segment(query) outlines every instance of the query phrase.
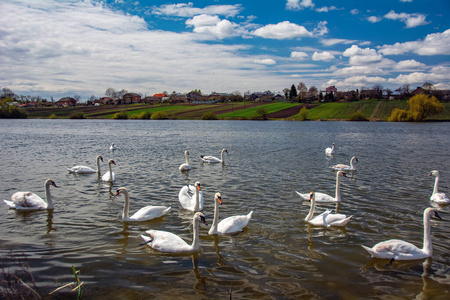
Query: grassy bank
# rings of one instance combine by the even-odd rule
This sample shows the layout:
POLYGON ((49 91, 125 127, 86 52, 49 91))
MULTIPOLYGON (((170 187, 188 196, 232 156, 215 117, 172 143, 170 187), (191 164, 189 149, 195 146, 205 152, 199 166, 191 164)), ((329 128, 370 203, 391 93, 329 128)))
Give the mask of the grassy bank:
MULTIPOLYGON (((26 109, 30 118, 47 118, 51 117, 62 118, 69 118, 76 114, 80 114, 85 118, 112 118, 116 112, 124 112, 129 118, 134 115, 138 115, 144 112, 156 113, 160 111, 165 112, 170 119, 201 119, 202 115, 208 112, 215 114, 218 119, 253 119, 260 113, 262 108, 267 115, 278 112, 282 115, 276 119, 299 120, 300 116, 297 112, 302 104, 282 102, 268 103, 238 102, 240 103, 233 103, 170 105, 154 105, 138 104, 114 106, 113 105, 66 108, 36 108, 26 109), (298 107, 297 111, 293 108, 298 107)), ((407 108, 406 101, 390 101, 365 100, 353 102, 325 103, 308 110, 307 120, 348 120, 353 113, 359 111, 369 120, 378 121, 386 121, 394 108, 398 108, 403 109, 407 108)), ((444 103, 445 108, 443 112, 438 115, 432 117, 428 120, 450 121, 450 103, 444 103)))

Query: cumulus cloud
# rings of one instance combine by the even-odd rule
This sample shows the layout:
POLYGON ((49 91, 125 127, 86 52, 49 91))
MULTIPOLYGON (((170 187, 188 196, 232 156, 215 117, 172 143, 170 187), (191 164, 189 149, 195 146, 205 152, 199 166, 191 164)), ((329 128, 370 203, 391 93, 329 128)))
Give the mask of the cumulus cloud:
POLYGON ((334 70, 333 74, 343 76, 347 76, 366 75, 383 75, 387 74, 387 72, 378 67, 360 66, 350 66, 352 67, 347 67, 339 69, 334 70))
POLYGON ((368 21, 372 23, 376 23, 381 21, 383 19, 380 17, 375 16, 371 16, 367 18, 368 21))
POLYGON ((417 61, 413 59, 409 59, 411 60, 406 60, 400 61, 393 67, 398 70, 404 70, 402 71, 409 70, 413 70, 422 69, 426 68, 426 65, 417 61))
POLYGON ((296 51, 292 51, 294 52, 291 52, 290 56, 291 58, 295 58, 301 60, 308 58, 308 54, 304 52, 296 51))
POLYGON ((253 61, 257 64, 268 65, 275 65, 276 63, 276 61, 272 59, 256 59, 253 61))
POLYGON ((154 6, 152 9, 152 14, 159 15, 171 16, 180 17, 187 17, 187 18, 202 14, 211 15, 219 15, 227 17, 234 17, 242 11, 242 7, 240 4, 232 5, 215 5, 207 6, 203 8, 198 8, 193 6, 193 3, 190 2, 188 3, 169 4, 158 6, 160 7, 154 6))
POLYGON ((239 34, 235 29, 237 25, 227 20, 220 20, 219 16, 214 16, 202 14, 194 17, 185 21, 186 25, 194 27, 193 31, 196 33, 205 35, 209 37, 214 37, 219 39, 223 39, 228 37, 235 36, 239 34))
POLYGON ((327 12, 337 10, 339 9, 335 6, 332 6, 328 7, 324 6, 326 7, 322 7, 315 10, 318 12, 327 12))
POLYGON ((450 52, 450 28, 442 33, 435 33, 427 35, 424 40, 420 41, 416 41, 401 43, 396 43, 393 45, 384 45, 380 48, 379 52, 385 55, 399 55, 409 53, 413 53, 426 56, 433 55, 448 55, 450 52))
POLYGON ((376 50, 368 48, 360 48, 356 45, 352 45, 351 47, 346 49, 343 53, 343 56, 348 57, 349 57, 349 63, 352 65, 362 65, 373 64, 382 62, 383 58, 382 55, 378 54, 376 50))
POLYGON ((355 15, 359 14, 359 10, 357 9, 353 9, 349 12, 353 15, 355 15))
POLYGON ((411 14, 403 13, 396 13, 392 10, 384 16, 387 19, 395 20, 399 20, 404 23, 405 23, 407 29, 408 28, 413 28, 419 26, 425 25, 429 23, 426 19, 426 15, 425 15, 418 13, 411 14))
POLYGON ((320 21, 316 29, 314 30, 314 34, 318 36, 321 36, 327 34, 329 31, 326 25, 327 25, 327 21, 320 21))
POLYGON ((312 59, 315 61, 324 61, 328 62, 334 59, 335 57, 329 52, 325 51, 323 52, 314 52, 313 56, 312 54, 312 59))
POLYGON ((312 35, 305 27, 292 23, 288 21, 284 21, 277 24, 270 24, 257 29, 252 33, 256 36, 273 39, 289 39, 307 37, 311 37, 312 35))
POLYGON ((286 7, 286 9, 291 10, 300 10, 306 8, 312 8, 315 6, 312 0, 287 0, 286 7))

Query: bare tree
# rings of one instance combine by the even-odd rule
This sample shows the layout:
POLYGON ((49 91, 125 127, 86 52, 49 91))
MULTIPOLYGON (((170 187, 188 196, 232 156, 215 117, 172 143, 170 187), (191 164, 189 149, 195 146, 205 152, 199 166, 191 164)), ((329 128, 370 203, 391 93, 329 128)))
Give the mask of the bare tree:
POLYGON ((316 99, 318 94, 318 90, 315 86, 311 86, 308 92, 309 96, 312 100, 315 100, 316 99))
POLYGON ((284 88, 283 91, 284 95, 286 99, 289 99, 289 95, 290 89, 288 88, 284 88))
POLYGON ((76 103, 80 103, 79 102, 81 98, 81 96, 76 94, 72 97, 75 99, 76 103))
POLYGON ((300 101, 303 102, 303 101, 306 96, 306 94, 308 90, 306 86, 303 82, 300 82, 297 87, 299 98, 300 96, 300 101))
POLYGON ((108 88, 107 90, 106 88, 105 95, 108 97, 114 98, 116 97, 116 93, 114 89, 112 88, 108 88))

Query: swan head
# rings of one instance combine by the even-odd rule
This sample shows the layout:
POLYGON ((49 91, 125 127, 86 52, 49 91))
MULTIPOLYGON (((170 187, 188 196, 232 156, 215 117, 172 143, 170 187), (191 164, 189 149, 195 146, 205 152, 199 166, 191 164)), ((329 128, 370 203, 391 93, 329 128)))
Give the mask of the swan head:
POLYGON ((334 143, 333 141, 332 146, 335 146, 335 142, 334 143))
POLYGON ((127 191, 125 187, 120 187, 120 189, 119 187, 114 195, 115 196, 116 196, 127 191))
POLYGON ((198 191, 201 191, 201 185, 199 181, 196 181, 195 184, 194 184, 198 191))
POLYGON ((208 225, 205 218, 204 214, 200 212, 197 212, 196 214, 195 212, 194 219, 202 222, 203 224, 208 225))
POLYGON ((47 181, 46 179, 45 185, 47 186, 51 185, 57 188, 59 188, 56 184, 52 179, 48 179, 47 181))
POLYGON ((189 155, 190 154, 188 150, 185 150, 185 155, 189 155))
POLYGON ((100 155, 99 154, 97 158, 101 160, 103 162, 104 162, 103 157, 100 155))
POLYGON ((216 193, 215 196, 215 200, 220 204, 222 204, 221 195, 220 193, 216 193))
POLYGON ((439 176, 439 171, 437 170, 432 170, 429 174, 428 176, 437 176, 435 177, 439 176))
POLYGON ((347 176, 345 172, 343 171, 338 171, 337 174, 337 176, 342 176, 347 178, 347 176))
POLYGON ((353 155, 352 160, 356 160, 354 161, 358 162, 358 160, 356 156, 354 156, 353 155))
POLYGON ((227 153, 228 155, 228 152, 226 148, 225 148, 221 151, 227 153))
POLYGON ((111 158, 108 162, 108 164, 112 165, 110 164, 112 164, 116 165, 115 161, 112 159, 111 158))
POLYGON ((315 195, 314 191, 311 191, 310 194, 309 201, 313 201, 311 200, 315 199, 315 195))

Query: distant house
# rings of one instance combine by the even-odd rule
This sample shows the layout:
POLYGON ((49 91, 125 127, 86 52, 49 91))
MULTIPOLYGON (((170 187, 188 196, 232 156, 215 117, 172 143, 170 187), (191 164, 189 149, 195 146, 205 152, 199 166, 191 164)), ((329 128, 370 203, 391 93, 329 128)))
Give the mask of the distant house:
POLYGON ((62 98, 56 102, 56 105, 60 107, 76 106, 77 101, 74 98, 70 97, 65 97, 63 98, 62 98))
POLYGON ((421 87, 417 87, 413 92, 412 90, 412 94, 415 95, 422 94, 426 94, 426 91, 421 87))
POLYGON ((153 97, 158 97, 160 99, 165 98, 168 96, 164 93, 156 93, 158 94, 154 94, 153 97))
POLYGON ((133 93, 128 93, 123 96, 123 102, 126 104, 140 103, 142 102, 141 97, 139 94, 133 93))
POLYGON ((326 94, 332 93, 334 95, 332 96, 336 96, 337 92, 338 92, 335 86, 328 86, 330 87, 326 88, 326 94))
POLYGON ((114 104, 114 99, 113 99, 110 97, 103 97, 99 99, 99 103, 103 104, 104 105, 110 105, 114 104))
POLYGON ((191 102, 196 102, 200 100, 203 96, 199 93, 194 91, 192 91, 187 94, 186 95, 188 101, 191 102))
POLYGON ((144 103, 149 104, 153 104, 161 102, 161 98, 153 96, 146 96, 143 100, 144 103))

